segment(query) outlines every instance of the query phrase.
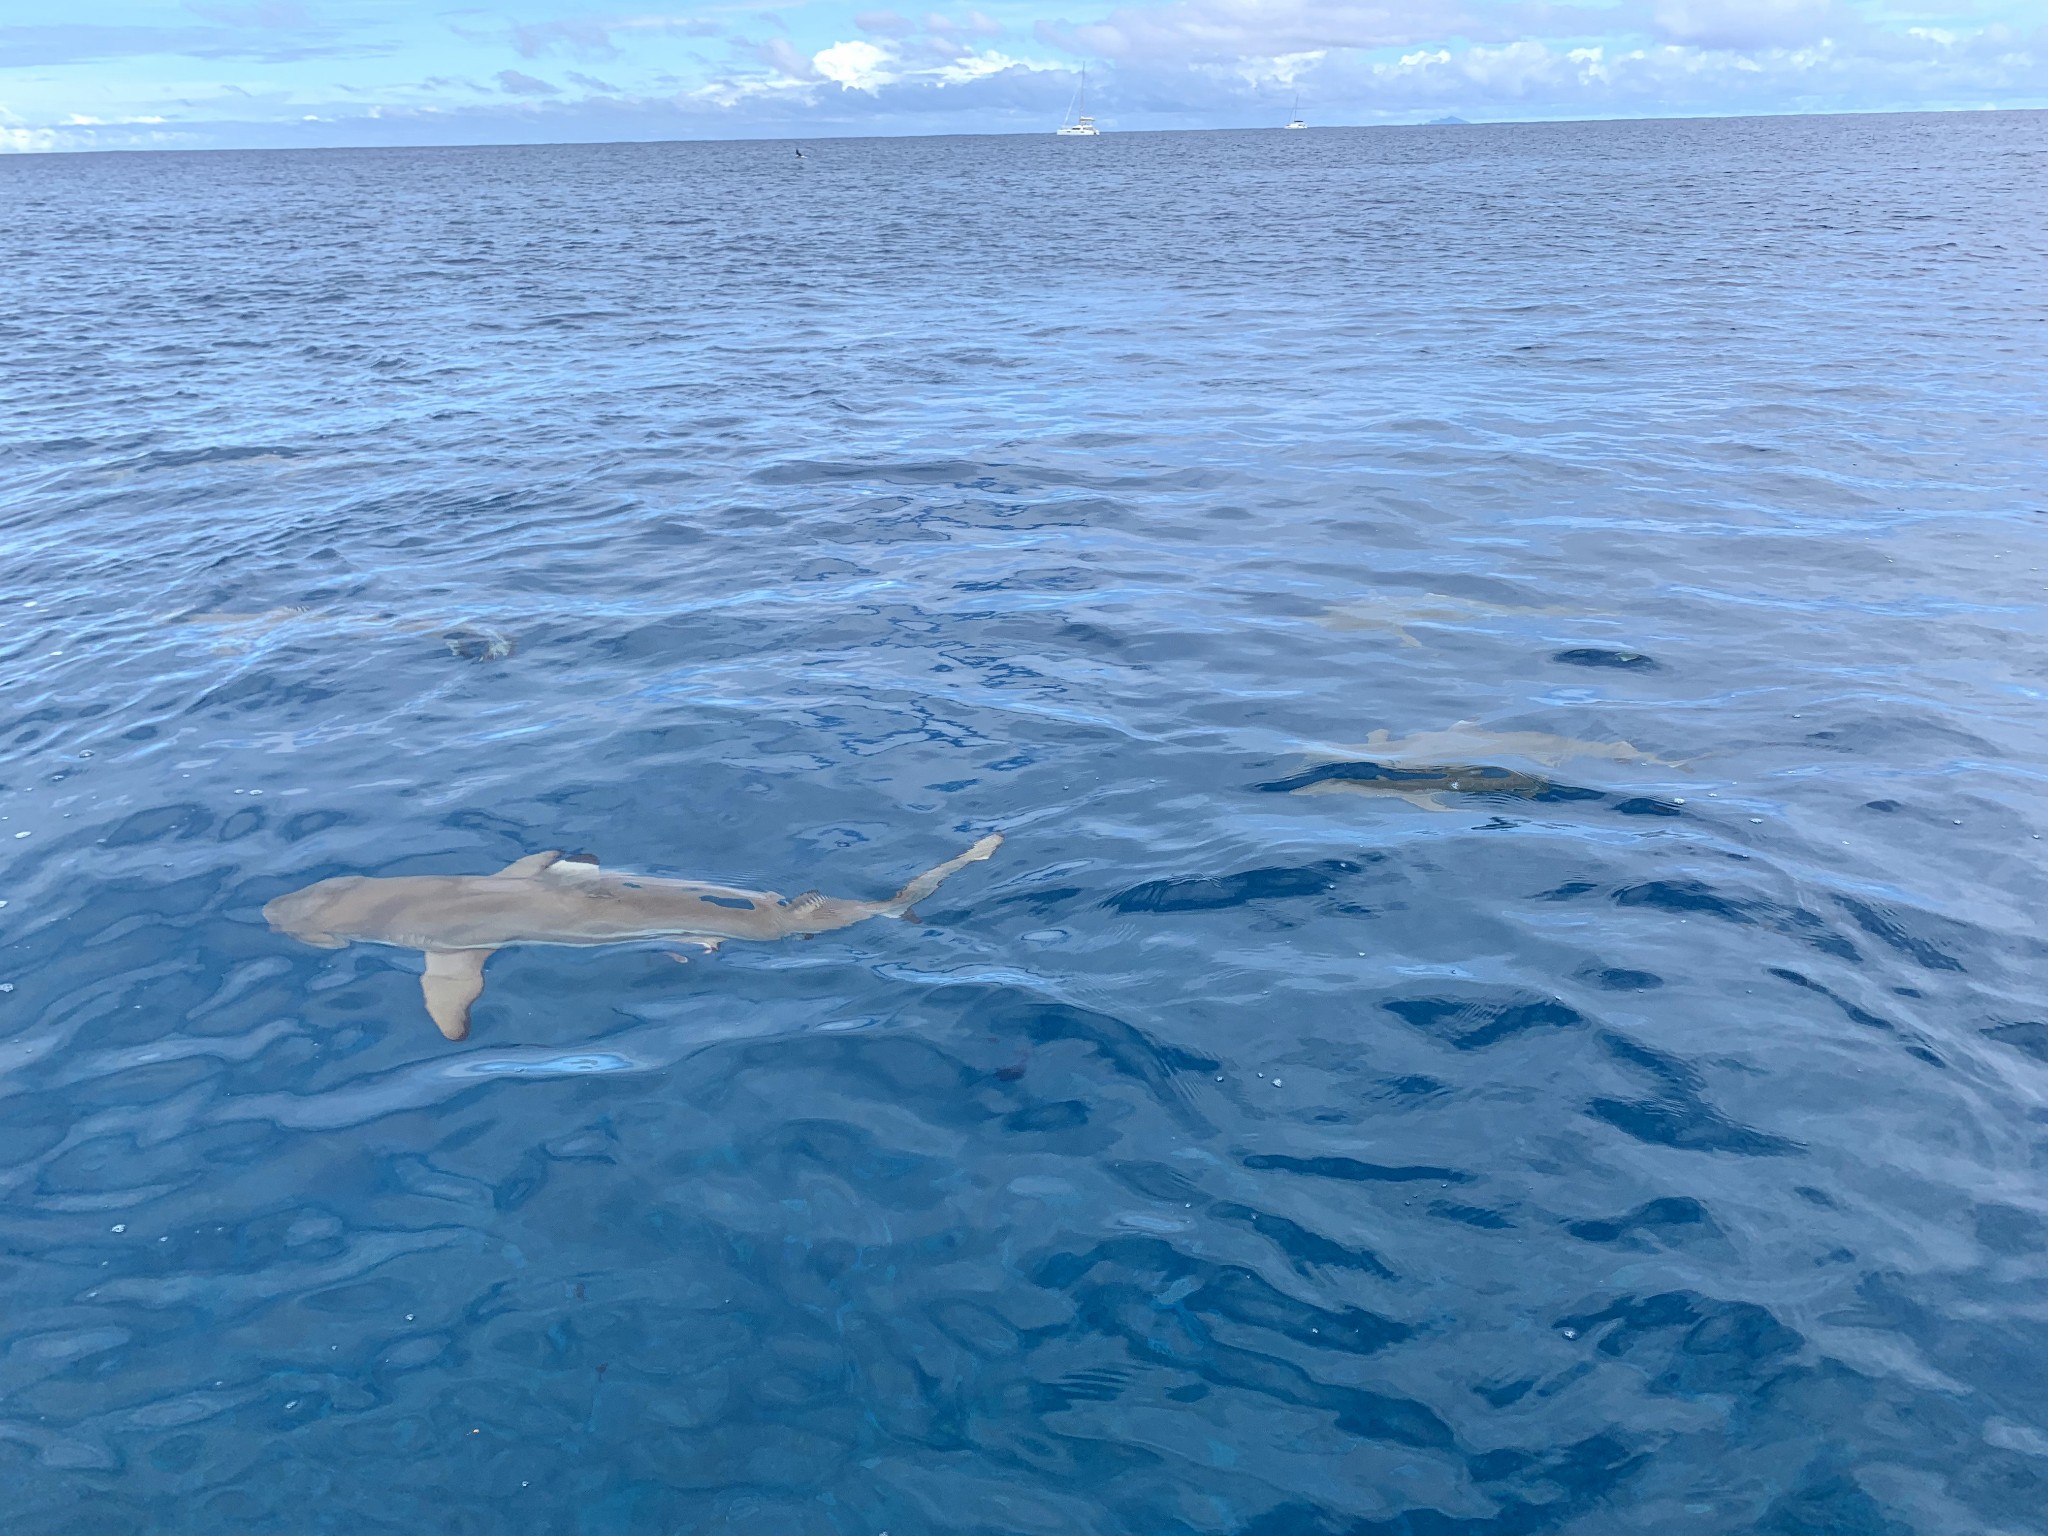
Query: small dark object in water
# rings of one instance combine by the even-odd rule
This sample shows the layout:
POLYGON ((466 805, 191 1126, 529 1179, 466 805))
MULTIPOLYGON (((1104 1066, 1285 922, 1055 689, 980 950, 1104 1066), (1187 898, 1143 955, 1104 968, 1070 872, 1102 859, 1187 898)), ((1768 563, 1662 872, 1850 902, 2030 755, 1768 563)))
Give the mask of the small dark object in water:
POLYGON ((1660 665, 1651 657, 1642 653, 1586 647, 1568 649, 1555 653, 1551 659, 1556 662, 1575 666, 1643 671, 1660 670, 1660 665))
POLYGON ((1865 803, 1864 808, 1884 813, 1893 813, 1900 809, 1900 803, 1894 800, 1886 799, 1877 799, 1865 803))

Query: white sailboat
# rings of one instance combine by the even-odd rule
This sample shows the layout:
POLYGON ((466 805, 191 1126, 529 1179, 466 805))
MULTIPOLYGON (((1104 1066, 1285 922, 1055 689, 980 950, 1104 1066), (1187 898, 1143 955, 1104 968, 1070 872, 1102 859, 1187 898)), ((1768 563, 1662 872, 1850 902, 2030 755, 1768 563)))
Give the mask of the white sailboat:
POLYGON ((1056 136, 1098 136, 1100 132, 1092 117, 1084 112, 1077 113, 1077 109, 1085 107, 1086 69, 1084 64, 1081 80, 1075 96, 1061 125, 1056 131, 1056 136))
POLYGON ((1299 116, 1299 94, 1297 89, 1294 97, 1293 118, 1283 126, 1289 130, 1305 130, 1308 124, 1299 116))

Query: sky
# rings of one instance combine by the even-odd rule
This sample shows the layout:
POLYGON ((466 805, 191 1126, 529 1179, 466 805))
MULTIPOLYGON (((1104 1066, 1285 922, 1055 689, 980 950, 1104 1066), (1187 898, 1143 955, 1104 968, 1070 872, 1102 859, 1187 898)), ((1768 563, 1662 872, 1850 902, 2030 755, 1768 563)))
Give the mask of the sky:
POLYGON ((2048 106, 2048 4, 2041 0, 1042 0, 985 0, 936 12, 866 0, 789 0, 635 8, 632 0, 551 0, 448 8, 397 0, 0 0, 0 151, 506 143, 974 132, 1044 132, 1060 123, 1086 73, 1086 106, 1107 131, 1276 126, 1297 112, 1313 126, 1427 122, 1447 115, 1474 121, 2048 106))

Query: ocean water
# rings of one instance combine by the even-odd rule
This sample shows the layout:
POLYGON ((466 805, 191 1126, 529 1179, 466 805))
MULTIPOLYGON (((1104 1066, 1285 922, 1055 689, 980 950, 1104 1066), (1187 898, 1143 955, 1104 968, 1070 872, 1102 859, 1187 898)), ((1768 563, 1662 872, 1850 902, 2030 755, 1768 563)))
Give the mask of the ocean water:
POLYGON ((1978 115, 1101 137, 32 158, 0 161, 0 1485, 11 1533, 406 1532, 1455 1536, 2033 1533, 2048 1502, 2048 1000, 2043 1000, 2048 654, 2048 116, 1978 115), (460 1044, 428 1024, 411 949, 313 949, 265 926, 265 901, 333 874, 481 874, 543 848, 749 888, 878 897, 992 829, 1008 841, 902 922, 676 960, 660 946, 505 949, 460 1044))

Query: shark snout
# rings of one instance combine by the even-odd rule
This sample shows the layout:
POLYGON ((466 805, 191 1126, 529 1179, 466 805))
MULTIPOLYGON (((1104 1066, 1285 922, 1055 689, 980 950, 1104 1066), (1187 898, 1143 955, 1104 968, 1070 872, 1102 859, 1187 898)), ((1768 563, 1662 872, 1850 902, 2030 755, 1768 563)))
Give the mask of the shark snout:
POLYGON ((345 882, 327 881, 274 898, 262 908, 263 917, 272 929, 318 947, 342 947, 347 941, 337 937, 327 929, 325 919, 334 893, 330 888, 345 882))

